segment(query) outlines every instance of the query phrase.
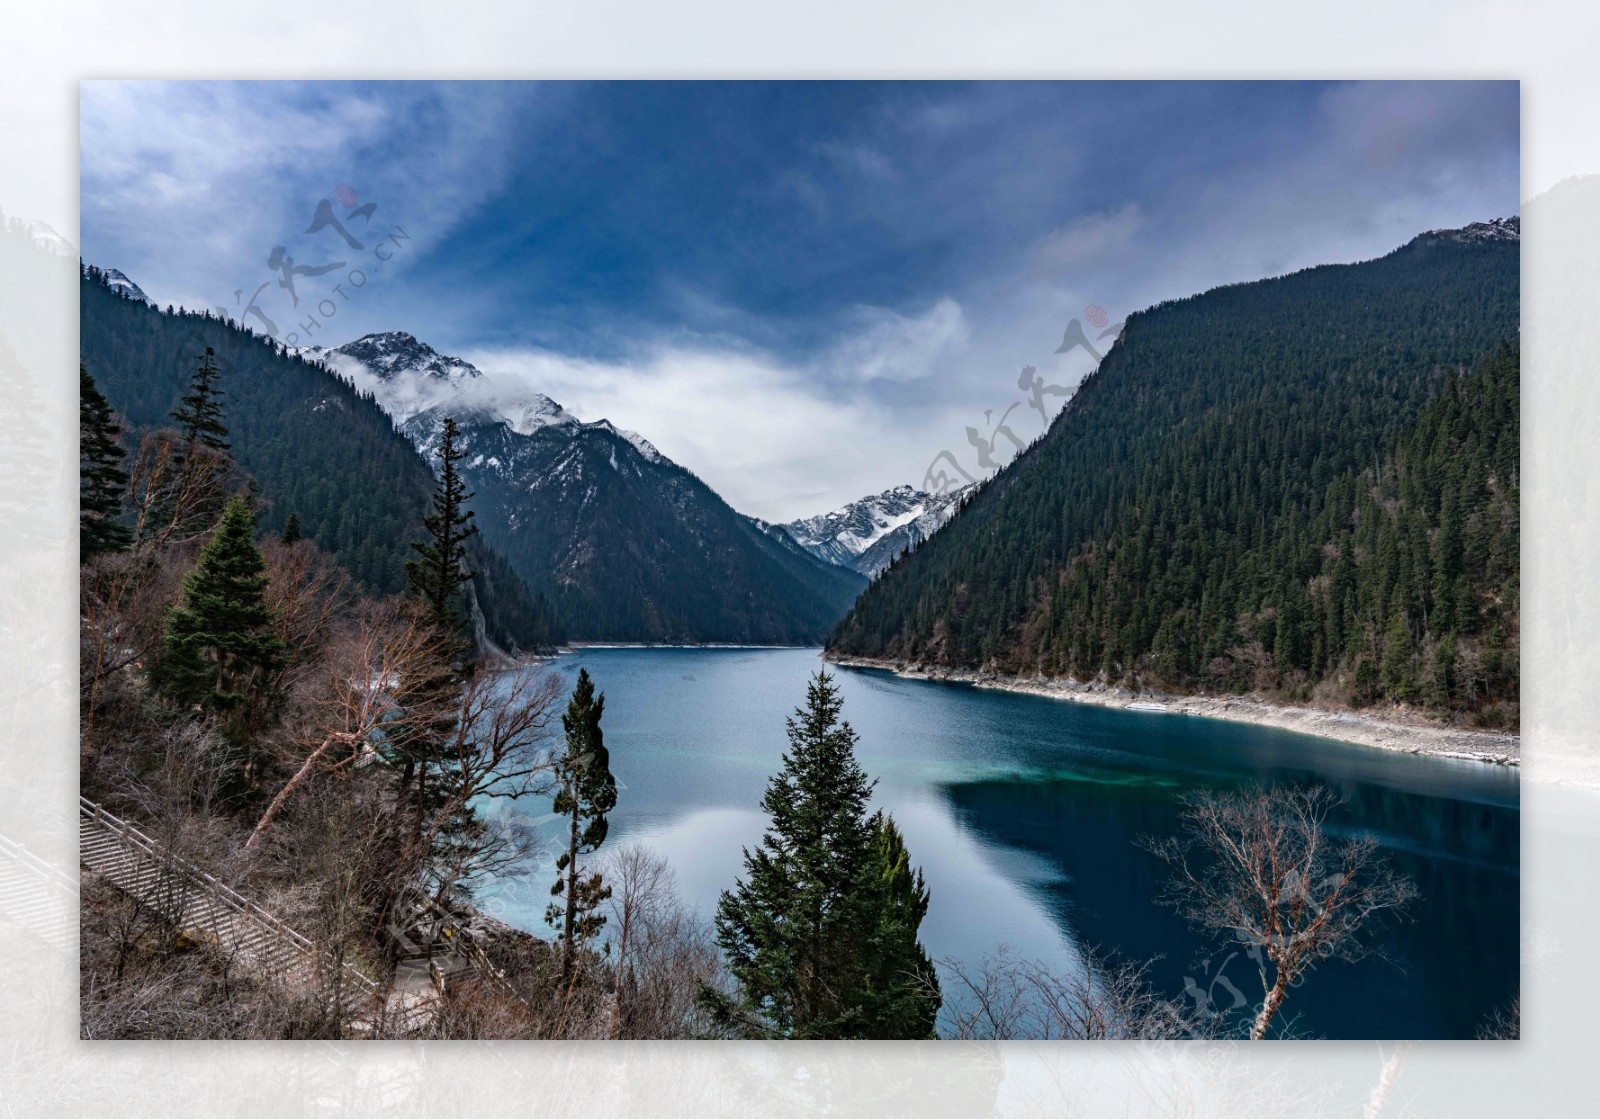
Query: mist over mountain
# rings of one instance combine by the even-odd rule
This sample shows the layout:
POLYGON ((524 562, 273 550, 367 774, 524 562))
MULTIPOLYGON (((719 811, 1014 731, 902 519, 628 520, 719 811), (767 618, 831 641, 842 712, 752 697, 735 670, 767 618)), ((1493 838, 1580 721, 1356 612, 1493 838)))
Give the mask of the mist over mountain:
POLYGON ((547 396, 518 383, 494 380, 459 358, 445 356, 406 332, 387 332, 331 349, 309 348, 303 352, 373 396, 418 450, 431 458, 447 416, 461 426, 462 472, 475 494, 478 527, 531 586, 550 598, 574 640, 794 644, 820 642, 866 581, 854 571, 819 559, 793 543, 774 539, 731 508, 694 474, 664 457, 647 439, 603 420, 584 422, 547 396))
MULTIPOLYGON (((304 534, 333 555, 364 589, 379 594, 398 594, 407 588, 404 567, 412 541, 419 540, 434 484, 430 466, 371 398, 304 357, 290 353, 272 339, 245 331, 207 312, 162 312, 136 296, 137 284, 116 281, 109 270, 85 269, 80 282, 80 348, 83 363, 109 401, 134 429, 166 427, 204 348, 215 350, 232 455, 259 486, 262 529, 280 533, 292 514, 304 534)), ((530 590, 485 539, 469 544, 474 612, 486 638, 507 649, 538 650, 554 647, 564 637, 551 609, 530 590)))

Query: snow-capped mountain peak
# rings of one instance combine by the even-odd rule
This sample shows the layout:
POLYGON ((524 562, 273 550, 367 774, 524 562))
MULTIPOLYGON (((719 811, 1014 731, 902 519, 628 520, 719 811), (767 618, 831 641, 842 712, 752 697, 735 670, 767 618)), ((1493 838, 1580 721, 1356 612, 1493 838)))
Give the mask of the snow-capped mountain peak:
POLYGON ((334 349, 311 345, 298 351, 303 357, 322 362, 364 391, 369 391, 396 423, 409 432, 422 451, 429 453, 444 415, 450 415, 463 424, 503 424, 518 436, 531 436, 543 429, 567 429, 574 435, 601 429, 627 442, 651 463, 669 463, 655 446, 637 433, 619 428, 606 419, 585 422, 543 393, 529 391, 525 385, 485 374, 464 359, 442 354, 406 331, 370 334, 334 349))
POLYGON ((430 346, 404 330, 370 334, 326 353, 337 353, 361 363, 372 374, 382 380, 389 380, 406 372, 446 382, 457 382, 482 377, 480 370, 464 360, 440 354, 430 346))
POLYGON ((145 292, 125 274, 114 268, 106 268, 103 273, 107 286, 130 298, 147 303, 151 302, 145 292))
POLYGON ((477 413, 492 409, 492 392, 482 387, 487 380, 476 367, 460 358, 442 354, 406 331, 372 333, 337 347, 308 346, 295 351, 309 360, 319 361, 363 391, 369 392, 398 425, 448 401, 459 411, 477 413))
POLYGON ((909 485, 900 485, 847 504, 830 512, 772 527, 784 531, 800 546, 817 557, 873 576, 882 571, 902 552, 928 538, 948 521, 957 509, 964 489, 932 495, 909 485))
POLYGON ((606 419, 602 419, 593 423, 589 427, 599 427, 611 432, 628 442, 648 460, 652 462, 665 462, 665 458, 654 445, 636 432, 619 428, 606 419))
POLYGON ((1434 240, 1446 240, 1469 244, 1520 240, 1520 216, 1496 218, 1485 222, 1473 222, 1462 228, 1430 230, 1418 236, 1415 241, 1434 240))
POLYGON ((500 408, 500 413, 513 430, 523 435, 529 435, 540 428, 550 426, 565 426, 582 424, 580 420, 546 395, 537 393, 524 401, 508 404, 500 408))

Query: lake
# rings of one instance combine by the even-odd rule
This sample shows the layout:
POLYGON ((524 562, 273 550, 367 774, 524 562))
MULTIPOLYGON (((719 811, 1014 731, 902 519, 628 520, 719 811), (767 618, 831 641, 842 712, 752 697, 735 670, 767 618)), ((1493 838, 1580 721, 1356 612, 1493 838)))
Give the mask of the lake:
MULTIPOLYGON (((1328 784, 1349 800, 1329 821, 1335 831, 1372 833, 1396 867, 1415 881, 1422 897, 1381 938, 1386 960, 1323 963, 1288 999, 1280 1016, 1298 1036, 1334 1038, 1468 1038, 1518 991, 1519 785, 1517 769, 1380 750, 1267 728, 1173 714, 1122 710, 949 683, 907 680, 879 670, 835 669, 862 765, 878 783, 874 803, 895 815, 932 894, 921 936, 930 956, 975 963, 1001 945, 1065 971, 1074 967, 1079 945, 1154 963, 1150 977, 1166 995, 1203 990, 1223 1009, 1236 1002, 1233 990, 1258 1003, 1261 989, 1253 963, 1209 942, 1155 900, 1167 878, 1164 866, 1134 844, 1139 835, 1176 835, 1178 797, 1187 790, 1269 782, 1328 784)), ((816 649, 589 649, 561 656, 552 667, 570 679, 585 665, 607 699, 603 725, 620 794, 605 848, 641 841, 671 860, 682 896, 708 916, 742 870, 741 847, 758 843, 765 821, 758 802, 786 744, 784 719, 804 698, 806 678, 821 665, 816 649)), ((545 863, 524 879, 491 883, 482 894, 486 911, 539 934, 554 870, 545 863)), ((535 818, 548 807, 523 804, 515 811, 535 818)))

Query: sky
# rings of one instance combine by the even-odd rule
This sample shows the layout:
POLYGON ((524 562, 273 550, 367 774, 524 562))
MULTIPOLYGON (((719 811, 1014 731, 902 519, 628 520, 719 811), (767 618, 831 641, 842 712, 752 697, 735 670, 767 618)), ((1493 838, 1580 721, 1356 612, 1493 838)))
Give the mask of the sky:
POLYGON ((1097 359, 1083 346, 1056 353, 1075 318, 1098 353, 1100 331, 1157 301, 1322 263, 1375 258, 1422 232, 1518 212, 1519 91, 1517 82, 467 83, 93 82, 81 85, 81 244, 85 261, 126 271, 157 303, 219 308, 294 345, 338 345, 374 331, 401 330, 476 365, 508 393, 542 391, 579 416, 637 431, 744 512, 777 521, 818 513, 890 486, 985 474, 979 443, 999 462, 1038 433, 1097 359))

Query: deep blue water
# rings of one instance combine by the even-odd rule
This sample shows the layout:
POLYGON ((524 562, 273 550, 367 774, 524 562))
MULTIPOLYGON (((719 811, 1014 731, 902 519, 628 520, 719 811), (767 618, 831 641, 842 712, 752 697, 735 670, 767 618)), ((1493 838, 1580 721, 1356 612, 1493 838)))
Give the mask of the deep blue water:
MULTIPOLYGON (((1382 938, 1387 960, 1324 964, 1286 1000, 1284 1011, 1297 1035, 1333 1038, 1467 1038, 1516 992, 1518 979, 1519 789, 1516 769, 1401 754, 1271 729, 1172 714, 1135 712, 943 683, 906 680, 874 670, 837 670, 863 767, 877 780, 876 803, 895 815, 932 892, 922 937, 931 957, 975 961, 1001 944, 1069 970, 1080 945, 1155 963, 1150 976, 1162 990, 1176 997, 1192 983, 1224 1008, 1235 1002, 1231 989, 1258 1001, 1261 987, 1252 962, 1217 949, 1155 900, 1166 878, 1164 867, 1134 845, 1137 836, 1177 833, 1177 796, 1188 789, 1266 782, 1323 782, 1350 799, 1331 823, 1375 835, 1397 868, 1415 880, 1422 897, 1382 938)), ((561 657, 554 668, 571 678, 583 664, 607 697, 604 725, 620 793, 606 848, 639 840, 663 853, 676 869, 680 894, 707 914, 741 870, 741 846, 757 843, 764 825, 758 802, 786 744, 783 719, 804 697, 806 678, 821 665, 815 650, 589 649, 561 657)), ((486 907, 523 928, 540 931, 552 873, 542 864, 522 881, 499 881, 486 892, 486 907)), ((523 805, 516 810, 536 820, 547 806, 523 805)))

